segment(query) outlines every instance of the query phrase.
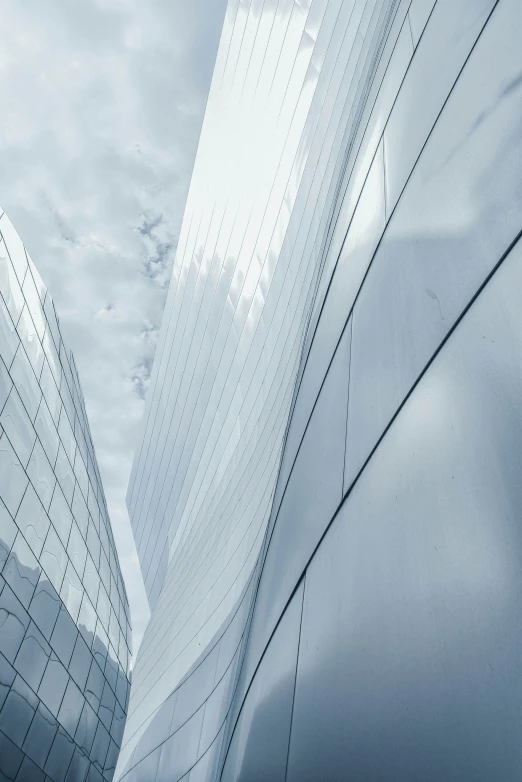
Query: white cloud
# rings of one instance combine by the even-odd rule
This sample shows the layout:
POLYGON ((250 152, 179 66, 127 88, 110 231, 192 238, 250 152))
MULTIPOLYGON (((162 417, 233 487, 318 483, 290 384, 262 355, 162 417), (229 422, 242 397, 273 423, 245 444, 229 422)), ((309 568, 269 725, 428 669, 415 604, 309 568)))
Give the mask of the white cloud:
POLYGON ((2 45, 0 52, 0 202, 14 223, 55 300, 69 342, 77 360, 92 431, 132 609, 135 639, 140 640, 148 614, 124 499, 169 278, 226 3, 219 0, 27 0, 3 0, 1 13, 2 45))

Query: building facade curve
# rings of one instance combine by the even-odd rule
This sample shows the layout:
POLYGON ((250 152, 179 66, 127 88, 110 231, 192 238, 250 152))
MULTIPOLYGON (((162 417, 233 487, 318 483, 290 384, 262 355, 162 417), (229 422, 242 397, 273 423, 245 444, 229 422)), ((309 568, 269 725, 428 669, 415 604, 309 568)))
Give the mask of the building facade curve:
POLYGON ((128 706, 131 635, 128 605, 75 362, 63 340, 53 301, 7 215, 0 210, 0 778, 20 782, 110 782, 113 778, 128 706))
POLYGON ((153 614, 138 656, 118 774, 126 782, 298 782, 355 779, 517 779, 519 772, 518 715, 522 701, 519 667, 522 554, 520 485, 522 357, 520 307, 522 206, 521 63, 518 31, 522 17, 518 0, 298 0, 278 3, 229 3, 150 387, 143 430, 128 489, 128 504, 153 614))

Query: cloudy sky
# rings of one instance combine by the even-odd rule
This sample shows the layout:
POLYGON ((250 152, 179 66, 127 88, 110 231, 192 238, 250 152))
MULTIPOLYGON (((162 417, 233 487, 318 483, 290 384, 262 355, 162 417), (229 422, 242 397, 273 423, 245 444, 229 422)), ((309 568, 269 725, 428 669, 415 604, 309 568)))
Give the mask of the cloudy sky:
POLYGON ((64 331, 77 360, 98 459, 132 609, 135 640, 140 641, 148 613, 124 501, 154 351, 225 10, 224 0, 2 0, 0 15, 2 42, 0 55, 0 203, 16 226, 56 303, 64 331))

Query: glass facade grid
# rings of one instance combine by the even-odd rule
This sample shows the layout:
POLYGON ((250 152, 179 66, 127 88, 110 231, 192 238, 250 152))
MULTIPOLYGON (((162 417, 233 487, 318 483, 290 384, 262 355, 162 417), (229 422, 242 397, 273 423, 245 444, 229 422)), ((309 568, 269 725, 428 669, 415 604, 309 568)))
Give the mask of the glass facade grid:
POLYGON ((128 604, 114 543, 74 359, 65 347, 52 301, 13 226, 4 212, 0 214, 0 685, 0 734, 5 745, 0 753, 0 771, 4 778, 81 782, 89 775, 111 781, 122 736, 129 695, 130 629, 128 604))

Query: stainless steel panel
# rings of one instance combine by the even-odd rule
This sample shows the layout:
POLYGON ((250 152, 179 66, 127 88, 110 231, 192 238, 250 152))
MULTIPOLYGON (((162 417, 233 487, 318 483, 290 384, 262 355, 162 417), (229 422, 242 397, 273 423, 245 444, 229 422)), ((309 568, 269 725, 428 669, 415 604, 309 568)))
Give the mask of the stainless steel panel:
POLYGON ((518 294, 522 280, 522 248, 519 243, 478 297, 412 393, 361 475, 307 570, 288 775, 288 781, 361 779, 404 780, 518 779, 520 764, 517 715, 522 705, 519 658, 522 630, 520 611, 522 540, 519 521, 522 502, 519 469, 522 440, 522 325, 518 294))
POLYGON ((281 470, 278 479, 275 504, 277 505, 302 434, 335 347, 345 325, 350 311, 385 225, 383 150, 382 144, 378 147, 366 179, 348 230, 318 324, 313 339, 290 423, 281 470))
POLYGON ((409 9, 409 22, 414 46, 416 47, 424 30, 430 15, 436 3, 436 0, 413 0, 409 9))
MULTIPOLYGON (((387 125, 385 134, 387 215, 391 213, 429 133, 470 51, 495 4, 495 0, 462 0, 456 3, 451 0, 438 0, 424 32, 423 38, 415 53, 412 67, 408 71, 387 125)), ((469 97, 462 97, 459 105, 467 112, 469 97)))
POLYGON ((221 778, 221 782, 259 782, 266 780, 282 782, 286 779, 286 770, 300 630, 303 589, 302 584, 297 590, 283 615, 258 667, 244 701, 229 745, 221 778))
POLYGON ((340 342, 320 393, 286 489, 275 524, 260 579, 244 667, 252 674, 266 643, 324 531, 342 497, 350 357, 350 329, 347 327, 340 342))
POLYGON ((205 709, 201 708, 192 716, 162 745, 156 778, 157 782, 178 782, 196 762, 203 717, 205 709))
MULTIPOLYGON (((390 222, 355 307, 353 320, 352 375, 348 422, 346 482, 348 486, 417 377, 449 329, 521 228, 522 204, 517 168, 522 148, 516 128, 522 105, 522 92, 516 87, 519 68, 519 44, 514 21, 519 15, 519 5, 509 0, 496 8, 469 59, 437 123, 390 222)), ((387 154, 400 156, 400 149, 386 143, 387 154)), ((405 127, 411 125, 408 112, 400 116, 405 127)), ((475 15, 479 8, 470 4, 469 13, 475 15)), ((423 36, 418 52, 428 43, 423 36)))
POLYGON ((382 49, 389 53, 387 34, 394 23, 396 2, 317 0, 307 4, 287 1, 260 6, 238 5, 223 34, 233 49, 221 48, 216 65, 221 77, 213 87, 183 225, 154 366, 143 428, 129 487, 128 502, 147 589, 154 612, 135 667, 129 727, 120 765, 124 768, 140 735, 140 725, 157 711, 229 619, 254 570, 269 515, 279 458, 305 327, 322 258, 322 242, 332 214, 349 144, 360 138, 359 124, 368 117, 367 95, 374 97, 385 68, 382 49))

